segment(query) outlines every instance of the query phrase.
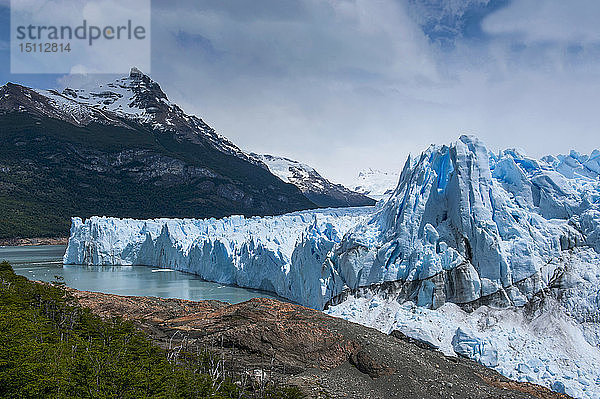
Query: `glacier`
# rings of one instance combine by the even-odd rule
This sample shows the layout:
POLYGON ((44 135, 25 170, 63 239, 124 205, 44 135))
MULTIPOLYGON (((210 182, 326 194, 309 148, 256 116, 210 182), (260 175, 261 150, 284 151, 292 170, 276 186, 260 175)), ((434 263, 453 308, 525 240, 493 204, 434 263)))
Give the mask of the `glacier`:
POLYGON ((599 157, 595 152, 589 159, 570 156, 537 161, 511 149, 492 155, 476 137, 463 136, 450 146, 432 146, 418 158, 409 158, 401 174, 398 186, 390 198, 367 223, 360 224, 344 238, 336 254, 339 272, 351 291, 387 281, 402 282, 401 286, 392 288, 405 300, 412 300, 423 306, 436 308, 448 301, 463 304, 523 305, 552 281, 559 263, 551 261, 560 257, 563 252, 582 245, 598 246, 600 187, 597 173, 592 170, 599 157), (563 171, 574 162, 568 171, 577 170, 570 175, 563 171))
POLYGON ((317 309, 322 309, 333 294, 344 290, 344 284, 334 268, 327 263, 328 254, 342 239, 345 233, 372 213, 372 207, 359 207, 302 211, 279 216, 245 218, 241 216, 233 216, 220 219, 164 219, 142 220, 92 217, 84 221, 76 217, 72 219, 71 233, 64 258, 64 264, 109 265, 144 265, 183 271, 196 274, 205 280, 268 291, 301 304, 317 309))
POLYGON ((449 146, 432 146, 418 158, 407 160, 397 187, 391 197, 374 208, 348 208, 341 210, 310 211, 280 216, 248 219, 238 216, 217 220, 168 220, 136 221, 107 218, 73 219, 71 236, 65 259, 68 264, 138 264, 173 268, 194 273, 208 280, 267 290, 304 305, 320 309, 343 300, 351 292, 381 286, 403 300, 411 300, 422 306, 437 308, 447 302, 467 304, 523 305, 552 281, 561 263, 552 261, 579 245, 599 246, 600 224, 598 175, 594 176, 600 153, 584 159, 576 154, 543 160, 530 159, 513 149, 491 155, 477 138, 464 136, 449 146))
POLYGON ((140 220, 93 217, 84 221, 73 217, 69 243, 64 259, 65 264, 118 265, 139 264, 187 271, 212 281, 266 290, 292 301, 388 332, 398 329, 449 354, 468 356, 514 379, 539 383, 577 397, 600 398, 600 290, 600 150, 587 155, 578 152, 535 159, 514 148, 492 153, 475 136, 463 136, 449 145, 432 145, 418 157, 408 157, 392 195, 374 207, 315 210, 262 218, 231 217, 218 220, 166 219, 140 220))

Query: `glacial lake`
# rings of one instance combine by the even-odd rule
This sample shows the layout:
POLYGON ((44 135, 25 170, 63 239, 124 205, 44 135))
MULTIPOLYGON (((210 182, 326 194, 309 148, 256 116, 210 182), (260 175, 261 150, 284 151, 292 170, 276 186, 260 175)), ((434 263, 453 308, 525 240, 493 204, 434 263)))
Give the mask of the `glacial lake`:
POLYGON ((167 298, 178 298, 192 300, 217 300, 232 303, 238 303, 257 297, 278 298, 265 292, 224 285, 205 281, 192 274, 144 266, 91 266, 63 265, 62 261, 66 246, 62 245, 48 245, 44 246, 0 247, 0 261, 6 260, 10 262, 15 272, 32 280, 44 281, 48 282, 55 280, 55 276, 62 276, 66 284, 70 287, 81 290, 135 296, 153 296, 167 298))

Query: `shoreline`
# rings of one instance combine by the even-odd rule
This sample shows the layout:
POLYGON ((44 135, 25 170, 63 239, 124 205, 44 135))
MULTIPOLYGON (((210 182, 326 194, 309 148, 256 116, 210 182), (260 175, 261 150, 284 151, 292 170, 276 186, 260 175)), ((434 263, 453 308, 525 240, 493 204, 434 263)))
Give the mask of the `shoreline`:
POLYGON ((0 239, 0 247, 15 246, 30 246, 53 245, 68 245, 68 237, 51 237, 49 238, 16 238, 0 239))

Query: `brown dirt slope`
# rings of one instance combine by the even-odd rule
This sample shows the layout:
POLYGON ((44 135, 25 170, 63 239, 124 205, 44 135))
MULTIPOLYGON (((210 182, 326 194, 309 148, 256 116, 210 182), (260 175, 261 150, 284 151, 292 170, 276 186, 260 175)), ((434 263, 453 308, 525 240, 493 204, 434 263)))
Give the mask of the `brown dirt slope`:
POLYGON ((134 321, 143 329, 151 333, 155 340, 165 347, 193 343, 217 353, 225 359, 228 367, 253 376, 262 375, 280 383, 298 386, 311 398, 466 398, 568 398, 540 386, 512 381, 489 369, 466 359, 446 357, 442 353, 422 347, 399 335, 387 335, 373 329, 332 317, 305 307, 269 299, 257 299, 234 305, 216 301, 203 301, 199 302, 148 297, 129 297, 72 290, 77 301, 102 317, 120 317, 134 321))

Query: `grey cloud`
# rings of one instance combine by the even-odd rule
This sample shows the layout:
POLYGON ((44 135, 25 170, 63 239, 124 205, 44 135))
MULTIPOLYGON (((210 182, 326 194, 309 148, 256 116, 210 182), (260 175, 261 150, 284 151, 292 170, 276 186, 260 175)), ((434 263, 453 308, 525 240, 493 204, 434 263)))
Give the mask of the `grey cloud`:
MULTIPOLYGON (((425 37, 414 28, 414 23, 407 16, 403 8, 396 5, 393 1, 371 2, 363 0, 354 2, 303 1, 294 4, 304 4, 303 12, 291 20, 287 15, 273 12, 270 18, 251 18, 239 19, 240 11, 232 15, 230 6, 210 8, 211 2, 198 7, 191 4, 186 12, 162 10, 159 20, 155 18, 154 27, 160 29, 168 37, 170 32, 183 30, 189 34, 203 38, 224 57, 225 73, 229 70, 226 66, 233 66, 233 74, 240 74, 312 75, 343 73, 349 69, 394 76, 401 74, 424 75, 435 73, 425 46, 418 46, 419 42, 425 43, 425 37)), ((252 9, 250 16, 257 11, 252 9)))
POLYGON ((494 35, 508 35, 526 42, 532 42, 587 43, 600 41, 600 31, 598 27, 598 17, 600 13, 600 2, 593 0, 572 0, 568 1, 556 0, 537 1, 533 0, 521 0, 513 2, 507 7, 489 16, 483 23, 484 30, 494 35))
MULTIPOLYGON (((447 143, 465 132, 478 134, 491 148, 520 147, 534 155, 564 151, 571 147, 587 153, 597 146, 596 131, 600 118, 594 107, 600 100, 600 72, 596 50, 588 44, 568 55, 565 46, 523 42, 520 47, 505 37, 512 27, 510 21, 502 22, 502 9, 487 17, 497 25, 494 32, 488 25, 489 41, 477 44, 457 37, 453 51, 442 51, 425 35, 419 19, 431 18, 431 14, 416 15, 409 1, 335 0, 273 1, 267 2, 232 2, 208 1, 153 3, 153 77, 159 81, 171 99, 206 120, 220 132, 248 150, 284 155, 310 164, 335 180, 347 182, 362 168, 400 169, 409 152, 418 153, 431 143, 447 143)), ((465 12, 459 7, 441 10, 449 14, 465 12)))
POLYGON ((183 14, 188 13, 192 8, 195 12, 204 13, 208 13, 236 21, 286 21, 303 20, 309 17, 310 11, 305 2, 292 0, 264 0, 258 1, 236 0, 230 0, 226 1, 218 0, 186 1, 179 0, 175 1, 169 0, 157 1, 152 2, 154 13, 171 13, 174 9, 183 14))

